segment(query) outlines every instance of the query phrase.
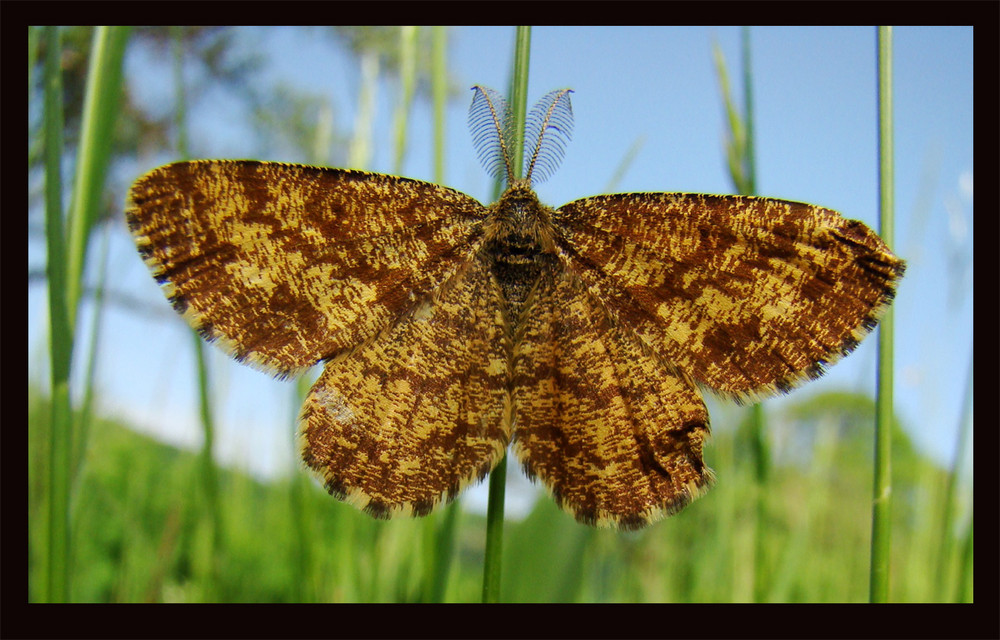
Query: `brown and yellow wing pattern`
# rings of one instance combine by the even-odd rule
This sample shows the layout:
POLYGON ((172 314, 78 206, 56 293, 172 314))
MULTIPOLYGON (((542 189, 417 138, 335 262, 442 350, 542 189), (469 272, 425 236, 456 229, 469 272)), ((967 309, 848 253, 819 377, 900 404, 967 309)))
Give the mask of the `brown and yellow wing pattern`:
POLYGON ((892 298, 905 266, 870 229, 833 211, 806 204, 757 197, 640 193, 591 197, 566 204, 553 214, 561 257, 622 325, 627 326, 676 370, 711 388, 738 400, 753 399, 788 390, 802 381, 822 374, 824 367, 852 349, 874 327, 892 298))
POLYGON ((589 293, 576 275, 565 269, 544 271, 533 293, 531 306, 520 327, 514 354, 513 398, 516 414, 514 451, 528 474, 542 478, 559 504, 583 523, 631 529, 641 527, 667 513, 677 511, 708 488, 713 476, 702 460, 702 445, 709 435, 709 416, 698 391, 686 375, 670 370, 628 327, 615 326, 601 301, 589 293))
POLYGON ((507 390, 509 335, 502 317, 499 293, 485 260, 477 259, 468 264, 435 293, 360 350, 329 362, 306 398, 300 417, 299 434, 302 458, 332 494, 378 517, 426 514, 442 500, 450 500, 470 482, 482 478, 501 460, 509 440, 510 406, 507 390))
POLYGON ((132 185, 125 216, 141 254, 173 304, 201 334, 241 361, 283 376, 293 375, 318 362, 363 344, 441 283, 471 257, 482 228, 483 205, 457 191, 423 182, 371 173, 267 162, 210 160, 174 163, 149 172, 132 185))
POLYGON ((905 266, 868 227, 820 207, 765 198, 654 193, 594 196, 552 210, 542 205, 526 183, 515 185, 489 209, 466 195, 434 184, 371 173, 252 161, 196 161, 163 166, 138 179, 130 193, 125 215, 140 252, 173 304, 197 330, 238 359, 280 376, 292 375, 322 360, 327 365, 305 400, 298 425, 302 458, 333 494, 378 517, 425 514, 495 468, 510 441, 525 470, 548 486, 558 503, 583 523, 632 529, 679 509, 710 486, 713 476, 701 457, 710 421, 697 384, 742 401, 788 390, 851 350, 876 323, 891 300, 905 266))

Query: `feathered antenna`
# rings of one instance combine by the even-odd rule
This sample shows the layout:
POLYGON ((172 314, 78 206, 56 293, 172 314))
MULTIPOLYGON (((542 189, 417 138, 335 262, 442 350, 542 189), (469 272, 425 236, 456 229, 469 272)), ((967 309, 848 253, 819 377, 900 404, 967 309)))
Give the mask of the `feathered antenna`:
POLYGON ((537 183, 545 180, 557 169, 562 160, 566 145, 571 138, 573 126, 573 114, 569 95, 573 90, 565 89, 550 92, 538 101, 532 108, 526 119, 525 142, 527 151, 529 141, 533 141, 532 153, 525 154, 524 177, 531 182, 537 183))
POLYGON ((476 84, 472 89, 475 93, 469 112, 469 124, 477 154, 482 164, 491 177, 498 179, 506 178, 508 185, 513 183, 513 176, 511 166, 511 146, 513 138, 511 111, 505 99, 496 91, 476 84))

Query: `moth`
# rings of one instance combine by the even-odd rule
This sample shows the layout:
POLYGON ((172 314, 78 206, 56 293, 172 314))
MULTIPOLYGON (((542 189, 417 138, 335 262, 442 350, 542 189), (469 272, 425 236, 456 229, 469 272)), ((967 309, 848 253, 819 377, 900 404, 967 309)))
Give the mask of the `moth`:
POLYGON ((285 379, 324 361, 324 368, 305 400, 297 423, 301 458, 332 494, 378 518, 426 514, 493 470, 510 446, 529 477, 540 479, 560 506, 585 524, 636 529, 685 506, 714 481, 702 457, 710 420, 699 388, 742 402, 780 393, 817 376, 873 329, 892 299, 905 264, 865 225, 818 206, 768 198, 670 193, 635 193, 587 197, 553 209, 541 203, 531 186, 556 170, 572 131, 570 90, 551 91, 527 115, 522 179, 512 171, 515 140, 509 108, 498 93, 476 85, 470 113, 474 144, 486 168, 508 185, 498 201, 487 206, 462 193, 436 184, 376 173, 257 161, 202 160, 161 166, 138 179, 129 192, 125 215, 139 251, 172 304, 202 336, 244 363, 285 379))

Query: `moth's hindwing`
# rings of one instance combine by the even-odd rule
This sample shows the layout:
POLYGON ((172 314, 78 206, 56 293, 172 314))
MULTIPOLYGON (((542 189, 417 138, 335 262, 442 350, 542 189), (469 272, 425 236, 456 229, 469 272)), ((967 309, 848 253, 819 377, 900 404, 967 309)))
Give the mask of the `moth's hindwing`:
POLYGON ((699 393, 687 377, 672 371, 627 328, 614 326, 601 302, 588 293, 583 282, 567 270, 554 269, 543 273, 532 295, 531 307, 519 329, 520 340, 515 348, 513 390, 516 419, 514 450, 528 474, 542 479, 561 506, 585 523, 635 529, 683 507, 709 487, 713 476, 702 460, 702 445, 709 433, 709 416, 699 393))
POLYGON ((501 460, 509 440, 510 408, 508 392, 510 340, 502 315, 499 292, 485 261, 477 258, 466 266, 437 292, 360 350, 329 363, 305 400, 299 422, 301 457, 333 494, 377 517, 427 514, 439 501, 452 499, 465 485, 486 475, 501 460))

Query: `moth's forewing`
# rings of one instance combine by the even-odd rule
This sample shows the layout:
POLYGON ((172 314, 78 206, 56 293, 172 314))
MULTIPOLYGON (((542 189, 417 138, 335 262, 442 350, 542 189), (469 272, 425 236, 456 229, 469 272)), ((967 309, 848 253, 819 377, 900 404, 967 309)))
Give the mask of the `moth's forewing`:
POLYGON ((291 375, 319 361, 363 344, 426 294, 433 291, 474 252, 484 210, 477 201, 453 190, 428 183, 377 174, 277 163, 245 161, 197 161, 172 164, 151 171, 132 185, 125 215, 141 254, 175 306, 197 330, 236 358, 275 374, 291 375))
POLYGON ((834 211, 806 204, 754 197, 651 193, 598 196, 568 203, 553 214, 563 260, 608 307, 617 322, 630 328, 671 365, 706 386, 740 400, 769 395, 820 375, 826 366, 854 348, 875 325, 889 303, 905 267, 877 235, 860 222, 845 219, 834 211))

